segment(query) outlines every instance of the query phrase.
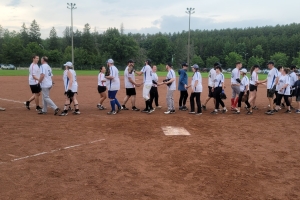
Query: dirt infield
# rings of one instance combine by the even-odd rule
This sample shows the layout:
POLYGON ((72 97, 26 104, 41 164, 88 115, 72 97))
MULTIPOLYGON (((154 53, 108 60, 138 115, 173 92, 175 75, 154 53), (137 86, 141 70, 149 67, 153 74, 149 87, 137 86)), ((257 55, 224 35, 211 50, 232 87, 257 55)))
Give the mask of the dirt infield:
MULTIPOLYGON (((251 116, 246 116, 244 109, 239 117, 229 112, 225 114, 209 115, 213 104, 212 100, 208 105, 208 110, 201 116, 190 115, 182 111, 172 115, 164 115, 166 104, 165 98, 166 90, 165 86, 159 87, 160 101, 163 109, 150 114, 125 110, 114 116, 105 115, 108 110, 100 111, 96 108, 98 102, 97 85, 97 76, 93 77, 79 77, 79 94, 78 98, 82 115, 77 116, 69 115, 65 117, 54 116, 51 108, 47 115, 39 116, 32 108, 29 112, 22 104, 30 95, 27 77, 0 77, 0 106, 8 109, 0 114, 0 191, 1 199, 139 199, 251 199, 300 199, 300 146, 299 115, 279 113, 272 116, 263 115, 267 105, 266 90, 263 86, 259 87, 257 104, 260 109, 251 116), (188 136, 164 136, 161 126, 183 127, 192 135, 188 136)), ((55 85, 50 95, 54 102, 62 108, 64 101, 62 77, 55 76, 55 85)), ((141 92, 142 88, 137 88, 137 108, 144 108, 141 92)), ((126 89, 122 89, 116 96, 122 102, 126 89)), ((175 102, 178 110, 179 92, 175 92, 175 102)), ((207 89, 201 95, 202 102, 207 97, 207 89)), ((230 94, 228 79, 226 93, 230 94)), ((109 104, 107 100, 104 105, 109 109, 109 104)), ((229 99, 225 103, 229 108, 229 99)), ((203 82, 206 89, 206 78, 203 82)), ((126 107, 130 107, 129 101, 126 107)))

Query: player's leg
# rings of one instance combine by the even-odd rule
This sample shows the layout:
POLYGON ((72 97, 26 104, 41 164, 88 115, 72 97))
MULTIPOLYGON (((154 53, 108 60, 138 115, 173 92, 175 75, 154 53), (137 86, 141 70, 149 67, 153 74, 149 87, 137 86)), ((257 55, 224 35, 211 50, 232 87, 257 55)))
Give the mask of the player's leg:
POLYGON ((231 102, 231 109, 234 110, 234 104, 236 95, 233 84, 231 87, 232 91, 231 102))
POLYGON ((291 104, 289 100, 289 95, 284 95, 284 99, 287 106, 287 110, 286 113, 291 113, 291 104))
POLYGON ((171 90, 170 93, 170 106, 173 114, 174 113, 175 113, 174 96, 174 94, 175 90, 171 90))
POLYGON ((190 95, 190 110, 189 114, 195 114, 195 102, 194 101, 195 97, 195 93, 193 91, 190 95))
POLYGON ((238 100, 239 100, 240 88, 239 86, 238 86, 234 86, 234 88, 236 96, 234 103, 234 108, 238 107, 237 106, 238 100))
MULTIPOLYGON (((274 114, 274 107, 273 102, 274 94, 269 88, 267 91, 267 95, 270 107, 270 111, 269 109, 265 114, 272 115, 274 114)), ((281 102, 281 97, 280 100, 281 102)))
POLYGON ((160 106, 158 102, 159 98, 158 90, 156 86, 156 88, 154 93, 154 97, 156 108, 160 108, 159 109, 163 107, 161 106, 160 106))
POLYGON ((68 111, 70 106, 70 98, 66 95, 65 94, 66 97, 63 111, 61 112, 60 116, 67 116, 68 115, 68 111))
POLYGON ((220 97, 220 93, 221 91, 217 88, 215 88, 213 94, 216 101, 215 107, 214 111, 211 112, 211 114, 217 114, 219 109, 220 101, 221 100, 220 97))
POLYGON ((128 108, 126 108, 126 104, 129 99, 131 96, 126 95, 123 101, 122 110, 128 110, 128 108))
POLYGON ((249 102, 249 91, 247 91, 247 98, 245 102, 246 106, 247 106, 247 110, 249 110, 251 106, 249 102))
POLYGON ((196 99, 197 109, 197 113, 195 113, 199 115, 202 114, 201 97, 200 99, 201 95, 201 94, 202 93, 199 92, 195 93, 196 99))
POLYGON ((296 111, 297 114, 300 114, 300 94, 297 94, 296 99, 298 105, 298 109, 296 111))
POLYGON ((150 105, 151 103, 150 98, 149 96, 152 85, 147 85, 145 84, 143 88, 143 97, 145 101, 145 105, 147 107, 141 112, 150 113, 154 111, 152 110, 151 109, 152 106, 150 105))
POLYGON ((78 115, 79 113, 80 115, 79 104, 77 98, 77 92, 74 92, 72 99, 74 103, 75 111, 73 113, 78 115))
POLYGON ((187 110, 186 103, 188 96, 188 91, 182 91, 184 92, 183 95, 184 95, 183 98, 183 110, 187 110))
POLYGON ((150 104, 152 108, 153 101, 155 97, 155 90, 154 92, 155 88, 155 87, 152 86, 149 93, 150 93, 150 104))
POLYGON ((183 102, 184 96, 183 92, 185 91, 180 91, 179 105, 179 110, 182 110, 183 102))

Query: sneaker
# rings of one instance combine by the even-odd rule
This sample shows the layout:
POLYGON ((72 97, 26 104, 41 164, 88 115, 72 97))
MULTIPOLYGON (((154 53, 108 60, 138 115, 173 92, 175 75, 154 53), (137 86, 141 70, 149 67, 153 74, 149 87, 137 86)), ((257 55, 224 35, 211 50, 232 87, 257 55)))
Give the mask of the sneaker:
POLYGON ((61 113, 59 116, 67 116, 68 115, 68 111, 66 110, 65 110, 62 112, 61 113))
POLYGON ((72 110, 71 106, 69 106, 68 111, 72 111, 73 109, 72 110))
POLYGON ((132 111, 139 111, 141 110, 135 107, 134 108, 133 106, 132 111))
POLYGON ((104 110, 106 108, 101 105, 99 108, 98 106, 99 110, 104 110))
POLYGON ((25 102, 24 103, 24 104, 29 111, 30 109, 30 103, 31 102, 27 101, 25 102))
POLYGON ((5 111, 7 109, 0 107, 0 111, 5 111))
POLYGON ((80 111, 78 109, 76 112, 76 109, 73 113, 73 114, 78 115, 80 115, 80 111))
POLYGON ((180 105, 179 110, 181 110, 182 112, 183 107, 181 106, 180 105))
POLYGON ((46 114, 46 112, 44 112, 41 110, 37 113, 41 115, 46 114))
POLYGON ((292 110, 286 110, 285 113, 289 113, 288 114, 293 112, 290 111, 292 110))
POLYGON ((270 110, 269 110, 264 113, 267 114, 272 111, 270 110))
POLYGON ((118 106, 118 110, 115 112, 119 113, 122 109, 121 105, 119 108, 118 106))
POLYGON ((172 114, 172 112, 171 111, 168 111, 164 112, 164 114, 172 114))
POLYGON ((274 113, 274 111, 273 110, 269 110, 271 111, 265 113, 268 115, 273 115, 274 113))
POLYGON ((236 111, 236 108, 232 107, 231 106, 231 111, 236 111))
POLYGON ((106 114, 110 115, 115 115, 116 113, 116 111, 111 111, 106 114))
POLYGON ((250 115, 254 114, 252 113, 254 112, 249 111, 245 114, 250 115))
POLYGON ((285 104, 283 102, 281 105, 282 108, 285 108, 285 104))
POLYGON ((59 108, 56 108, 54 114, 55 115, 57 115, 60 110, 59 108))
POLYGON ((197 115, 202 115, 202 112, 198 113, 195 114, 197 115))
POLYGON ((123 106, 122 105, 121 110, 129 110, 127 107, 123 106))
POLYGON ((172 110, 170 111, 172 115, 173 114, 175 113, 175 110, 172 110))
POLYGON ((194 111, 190 111, 189 114, 195 114, 195 112, 194 111))
POLYGON ((300 110, 296 110, 296 113, 299 114, 300 114, 300 110))
POLYGON ((225 113, 229 111, 225 108, 225 109, 222 110, 222 113, 225 113))
MULTIPOLYGON (((99 105, 98 103, 97 108, 100 109, 101 107, 100 103, 99 105)), ((69 106, 69 108, 70 108, 70 107, 69 106)))
POLYGON ((215 110, 210 113, 212 114, 218 114, 218 111, 215 111, 215 110))
POLYGON ((36 111, 41 111, 43 109, 39 106, 37 106, 36 109, 36 111))
POLYGON ((240 114, 240 112, 238 111, 236 111, 232 114, 240 114))
POLYGON ((182 111, 187 111, 189 109, 185 106, 183 106, 182 109, 182 111))
POLYGON ((145 109, 140 112, 147 113, 148 113, 148 109, 145 109))
POLYGON ((280 112, 278 110, 274 109, 273 112, 280 112))
POLYGON ((202 109, 205 110, 206 110, 206 106, 202 105, 202 109))
POLYGON ((251 108, 254 110, 258 110, 257 106, 255 106, 251 108))
POLYGON ((161 109, 163 107, 161 106, 157 106, 156 109, 161 109))
POLYGON ((155 111, 153 110, 155 109, 151 109, 147 112, 150 114, 155 111))

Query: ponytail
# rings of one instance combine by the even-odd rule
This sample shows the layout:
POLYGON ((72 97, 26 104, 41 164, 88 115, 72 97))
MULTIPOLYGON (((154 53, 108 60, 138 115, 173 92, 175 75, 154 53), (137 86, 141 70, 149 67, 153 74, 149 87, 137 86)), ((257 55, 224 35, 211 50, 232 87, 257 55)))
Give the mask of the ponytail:
POLYGON ((259 67, 258 65, 253 65, 255 66, 252 66, 250 71, 251 77, 253 72, 256 68, 260 68, 259 67))

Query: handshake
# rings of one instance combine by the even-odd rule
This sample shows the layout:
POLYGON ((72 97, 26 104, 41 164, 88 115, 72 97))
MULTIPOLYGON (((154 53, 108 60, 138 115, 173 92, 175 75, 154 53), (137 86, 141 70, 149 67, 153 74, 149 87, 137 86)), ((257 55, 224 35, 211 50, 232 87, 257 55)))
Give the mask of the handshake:
MULTIPOLYGON (((162 81, 165 82, 163 83, 170 81, 172 79, 166 79, 162 81)), ((167 86, 169 86, 173 83, 168 83, 167 86)))

